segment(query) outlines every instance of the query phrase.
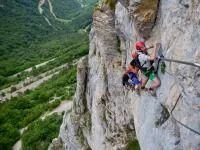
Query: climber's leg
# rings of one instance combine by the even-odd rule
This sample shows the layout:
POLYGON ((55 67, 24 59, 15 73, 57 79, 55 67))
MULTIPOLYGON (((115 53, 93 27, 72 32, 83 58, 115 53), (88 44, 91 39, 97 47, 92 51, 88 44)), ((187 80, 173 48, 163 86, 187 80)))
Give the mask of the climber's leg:
POLYGON ((154 89, 159 87, 161 83, 160 80, 158 76, 157 76, 152 80, 151 89, 154 89))
POLYGON ((142 81, 141 85, 141 89, 145 89, 145 85, 147 84, 149 78, 147 78, 147 77, 143 75, 142 78, 141 83, 142 81))

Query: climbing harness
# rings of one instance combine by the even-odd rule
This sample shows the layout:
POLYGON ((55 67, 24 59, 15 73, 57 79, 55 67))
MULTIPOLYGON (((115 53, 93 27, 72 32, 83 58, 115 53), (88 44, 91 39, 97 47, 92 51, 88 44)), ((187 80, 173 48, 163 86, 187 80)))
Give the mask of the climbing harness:
POLYGON ((133 53, 132 54, 132 58, 133 58, 131 62, 130 61, 130 65, 135 66, 138 68, 142 71, 146 71, 152 69, 154 61, 150 61, 151 66, 148 68, 143 66, 148 62, 144 61, 142 65, 139 60, 139 55, 144 53, 142 52, 135 52, 133 53))
POLYGON ((146 62, 141 65, 140 61, 138 60, 140 59, 133 59, 130 63, 130 65, 135 66, 141 70, 144 71, 148 70, 146 69, 148 68, 142 67, 144 66, 146 62))

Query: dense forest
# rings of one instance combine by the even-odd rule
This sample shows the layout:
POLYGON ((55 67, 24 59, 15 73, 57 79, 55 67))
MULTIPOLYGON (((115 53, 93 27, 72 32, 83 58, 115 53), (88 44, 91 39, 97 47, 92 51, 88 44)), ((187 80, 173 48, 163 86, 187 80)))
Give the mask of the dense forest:
POLYGON ((91 24, 91 16, 92 8, 91 3, 88 7, 81 8, 80 4, 75 0, 52 0, 52 4, 54 12, 58 17, 64 20, 70 20, 69 22, 65 22, 57 21, 51 13, 49 9, 49 4, 46 2, 43 6, 43 14, 40 14, 38 10, 38 1, 32 0, 10 0, 8 1, 0 0, 0 46, 0 78, 6 77, 16 73, 25 69, 29 67, 49 59, 54 58, 59 55, 63 52, 62 46, 67 47, 65 46, 70 44, 70 40, 73 41, 78 41, 80 34, 79 29, 84 29, 91 24), (48 17, 48 18, 52 25, 48 24, 44 17, 48 17))

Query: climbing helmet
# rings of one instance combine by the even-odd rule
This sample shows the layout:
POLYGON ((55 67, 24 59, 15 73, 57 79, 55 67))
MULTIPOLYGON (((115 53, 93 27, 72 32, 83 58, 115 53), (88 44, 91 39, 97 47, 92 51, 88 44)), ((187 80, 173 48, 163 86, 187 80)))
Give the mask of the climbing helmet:
POLYGON ((140 51, 143 50, 141 48, 145 47, 145 43, 142 41, 137 41, 135 44, 135 48, 140 51))

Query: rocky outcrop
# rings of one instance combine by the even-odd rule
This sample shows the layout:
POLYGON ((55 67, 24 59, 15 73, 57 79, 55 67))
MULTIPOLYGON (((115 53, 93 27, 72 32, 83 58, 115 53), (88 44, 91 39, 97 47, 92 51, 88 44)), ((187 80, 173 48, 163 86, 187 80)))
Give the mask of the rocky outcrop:
POLYGON ((86 86, 88 74, 87 72, 88 64, 88 59, 89 58, 85 57, 78 62, 77 71, 77 86, 76 90, 77 90, 74 100, 74 103, 71 115, 69 113, 65 115, 64 119, 63 124, 61 127, 60 136, 62 140, 64 143, 64 147, 70 149, 88 149, 89 147, 86 137, 86 135, 90 133, 91 127, 91 115, 88 111, 86 97, 86 86))
POLYGON ((88 60, 85 58, 79 62, 77 78, 77 89, 74 101, 74 107, 71 114, 65 116, 60 132, 60 136, 65 146, 65 149, 77 150, 81 149, 106 150, 126 149, 127 144, 137 136, 141 150, 196 150, 200 149, 200 86, 200 69, 194 67, 173 63, 166 63, 167 66, 165 74, 159 73, 162 84, 157 91, 157 97, 155 98, 148 93, 142 92, 138 95, 134 92, 124 90, 121 84, 121 79, 123 72, 123 66, 127 65, 131 59, 130 54, 133 49, 133 43, 138 40, 145 39, 148 46, 156 42, 161 42, 164 56, 173 59, 185 60, 193 62, 199 62, 200 48, 198 41, 200 41, 200 10, 200 2, 196 0, 191 1, 181 0, 168 1, 164 0, 157 1, 135 0, 128 0, 123 2, 119 0, 116 4, 114 10, 102 1, 100 2, 93 15, 93 25, 90 35, 90 48, 88 60))
POLYGON ((53 139, 51 144, 49 145, 48 150, 63 150, 64 149, 63 144, 61 138, 57 138, 59 139, 56 138, 54 139, 53 139))
POLYGON ((152 30, 154 26, 156 21, 159 4, 159 0, 150 0, 152 1, 146 0, 142 0, 138 1, 130 1, 130 8, 132 12, 131 13, 131 14, 133 17, 134 24, 136 29, 137 30, 139 35, 145 39, 148 39, 150 36, 152 30))

